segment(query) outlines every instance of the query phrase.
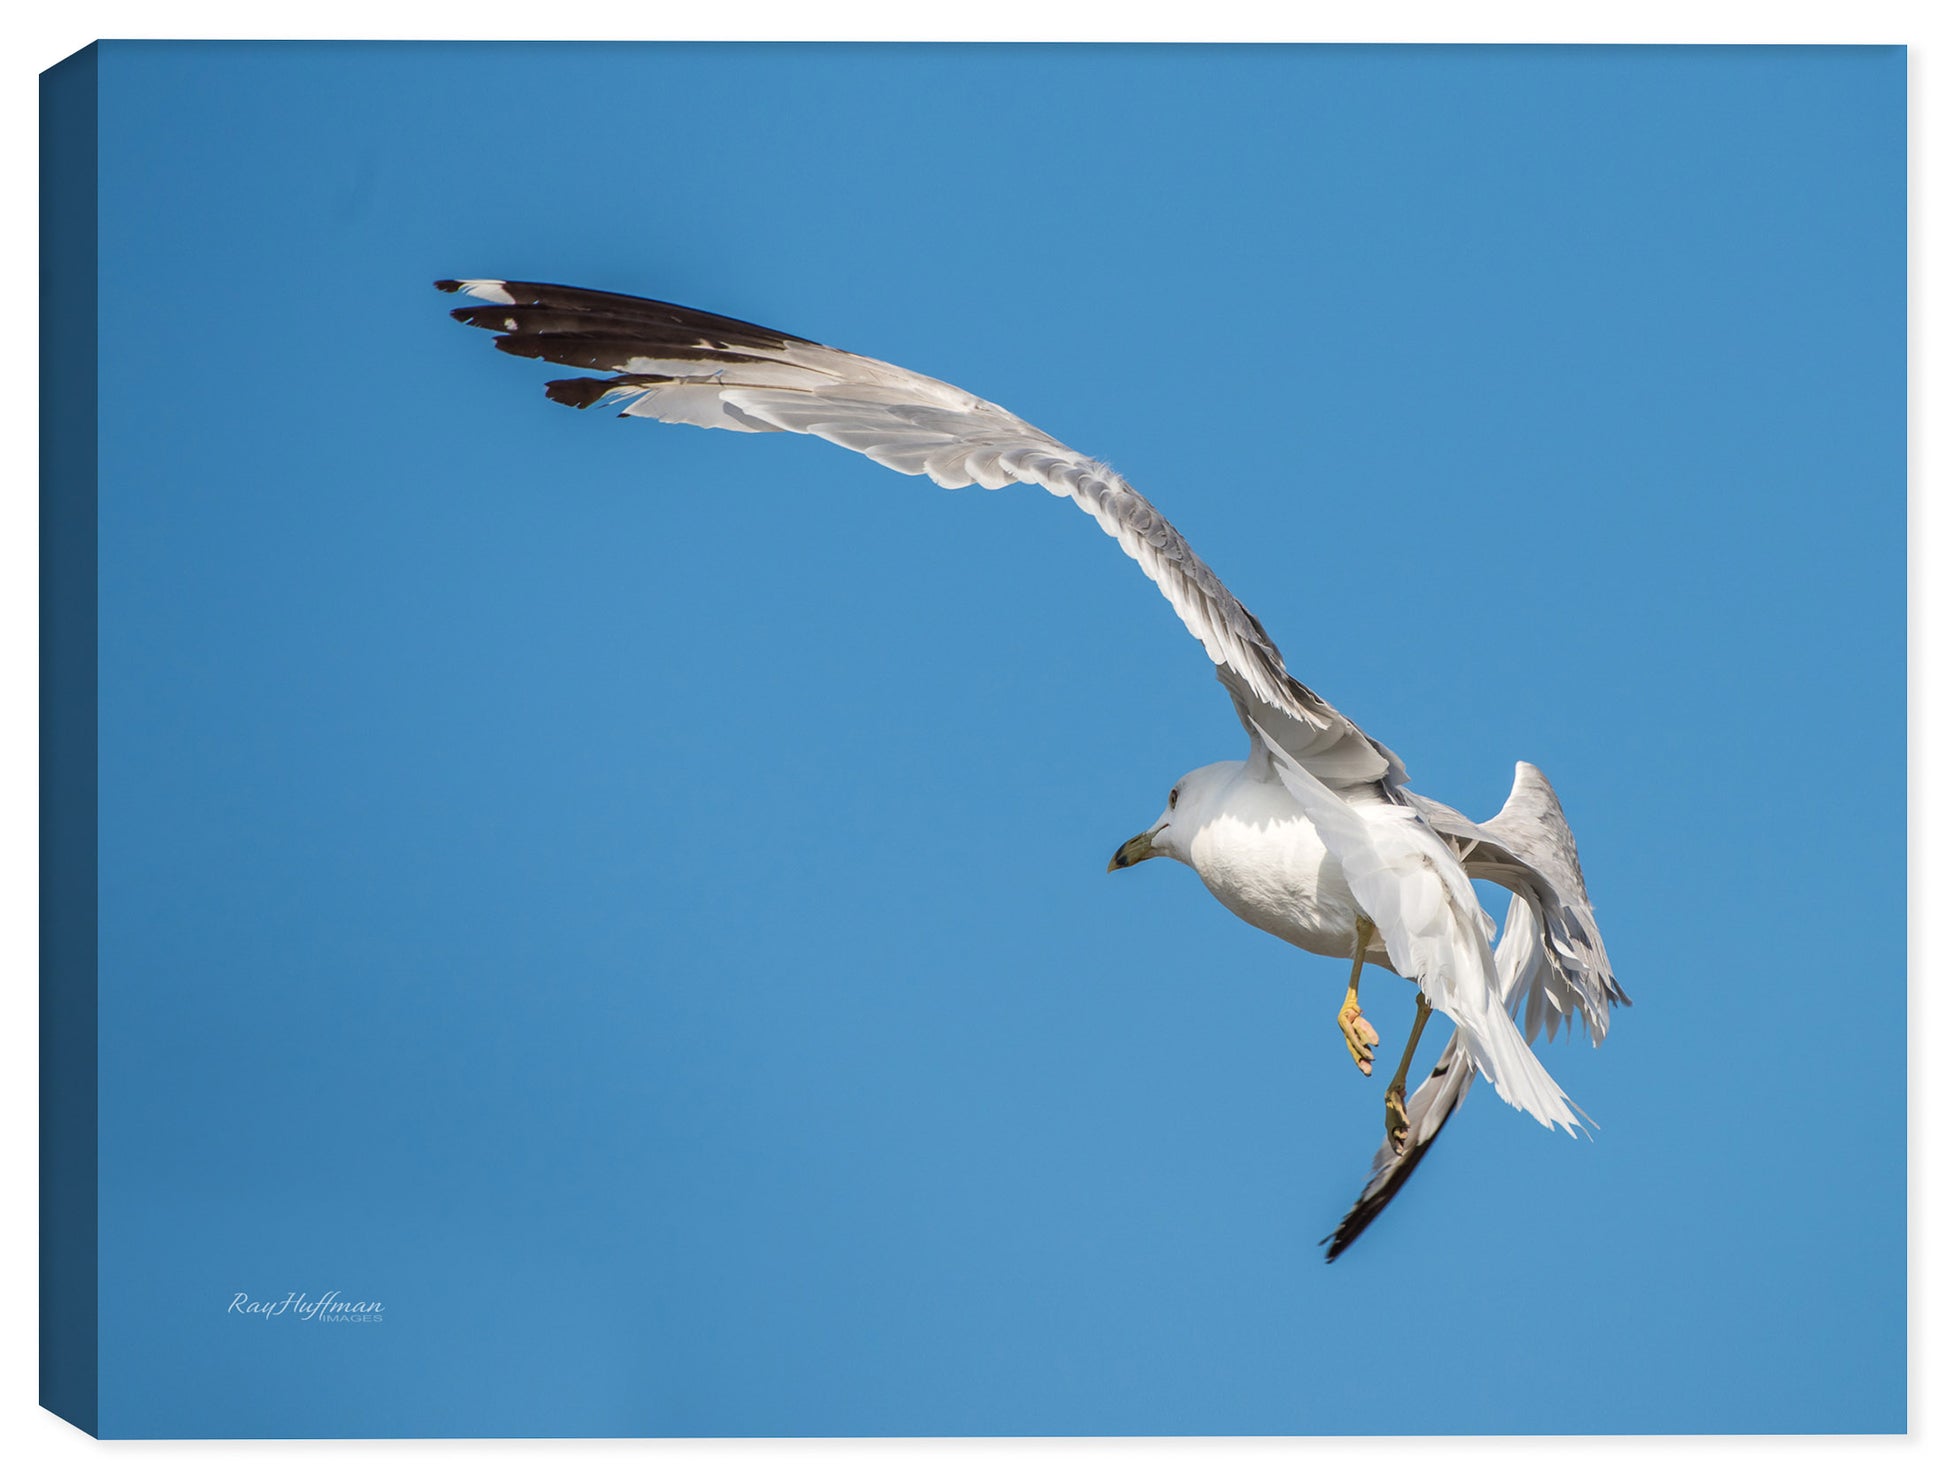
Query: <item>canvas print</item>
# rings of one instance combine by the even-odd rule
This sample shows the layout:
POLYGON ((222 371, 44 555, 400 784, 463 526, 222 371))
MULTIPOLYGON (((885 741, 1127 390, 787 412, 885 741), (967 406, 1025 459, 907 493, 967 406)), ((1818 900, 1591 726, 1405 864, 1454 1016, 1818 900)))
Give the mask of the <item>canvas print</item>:
POLYGON ((102 1437, 1892 1432, 1906 1427, 1903 817, 1904 720, 1905 54, 1896 48, 100 44, 44 77, 43 1405, 102 1437))

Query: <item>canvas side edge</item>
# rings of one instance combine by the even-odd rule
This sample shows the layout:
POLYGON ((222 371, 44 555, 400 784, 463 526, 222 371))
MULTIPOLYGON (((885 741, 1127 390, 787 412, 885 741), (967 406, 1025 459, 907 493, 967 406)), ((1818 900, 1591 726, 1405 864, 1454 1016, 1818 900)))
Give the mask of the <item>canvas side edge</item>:
POLYGON ((98 45, 91 45, 40 74, 40 779, 39 1404, 93 1436, 100 1434, 98 1237, 99 1181, 97 866, 98 657, 98 45))

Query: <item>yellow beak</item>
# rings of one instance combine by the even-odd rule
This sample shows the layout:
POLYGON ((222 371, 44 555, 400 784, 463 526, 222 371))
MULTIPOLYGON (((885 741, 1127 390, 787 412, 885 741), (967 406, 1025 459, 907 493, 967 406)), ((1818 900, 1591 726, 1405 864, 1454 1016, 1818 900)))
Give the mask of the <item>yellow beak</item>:
POLYGON ((1111 872, 1134 865, 1154 856, 1153 840, 1159 827, 1132 838, 1120 846, 1109 863, 1107 871, 1111 872))

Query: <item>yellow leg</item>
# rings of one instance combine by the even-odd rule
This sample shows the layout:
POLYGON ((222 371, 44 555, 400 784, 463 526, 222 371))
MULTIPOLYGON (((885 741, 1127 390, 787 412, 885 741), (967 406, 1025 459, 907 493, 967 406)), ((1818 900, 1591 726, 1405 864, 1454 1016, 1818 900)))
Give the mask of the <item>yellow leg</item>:
POLYGON ((1372 1049, 1379 1041, 1378 1033, 1361 1013, 1358 998, 1358 984, 1367 948, 1374 931, 1373 922, 1360 916, 1355 922, 1355 943, 1350 980, 1345 999, 1336 1019, 1358 1070, 1367 1076, 1371 1074, 1373 1058, 1372 1049))
POLYGON ((1403 1152, 1410 1123, 1406 1114, 1404 1088, 1410 1065, 1422 1033, 1432 1009, 1423 992, 1418 995, 1416 1016, 1402 1059, 1385 1096, 1385 1121, 1388 1140, 1395 1154, 1403 1152))

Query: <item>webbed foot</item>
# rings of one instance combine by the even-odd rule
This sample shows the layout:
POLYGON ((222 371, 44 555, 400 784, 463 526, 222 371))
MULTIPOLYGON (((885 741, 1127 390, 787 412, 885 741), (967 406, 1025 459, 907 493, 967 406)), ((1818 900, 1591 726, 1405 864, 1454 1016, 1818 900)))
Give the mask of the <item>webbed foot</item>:
POLYGON ((1404 1153, 1411 1121, 1407 1118, 1403 1089, 1396 1084, 1388 1089, 1384 1101, 1386 1130, 1388 1141, 1395 1155, 1404 1153))
POLYGON ((1379 1034, 1360 1010, 1355 998, 1348 998, 1337 1017, 1338 1024, 1354 1062, 1361 1073, 1369 1077, 1372 1071, 1373 1059, 1372 1049, 1379 1043, 1379 1034))

